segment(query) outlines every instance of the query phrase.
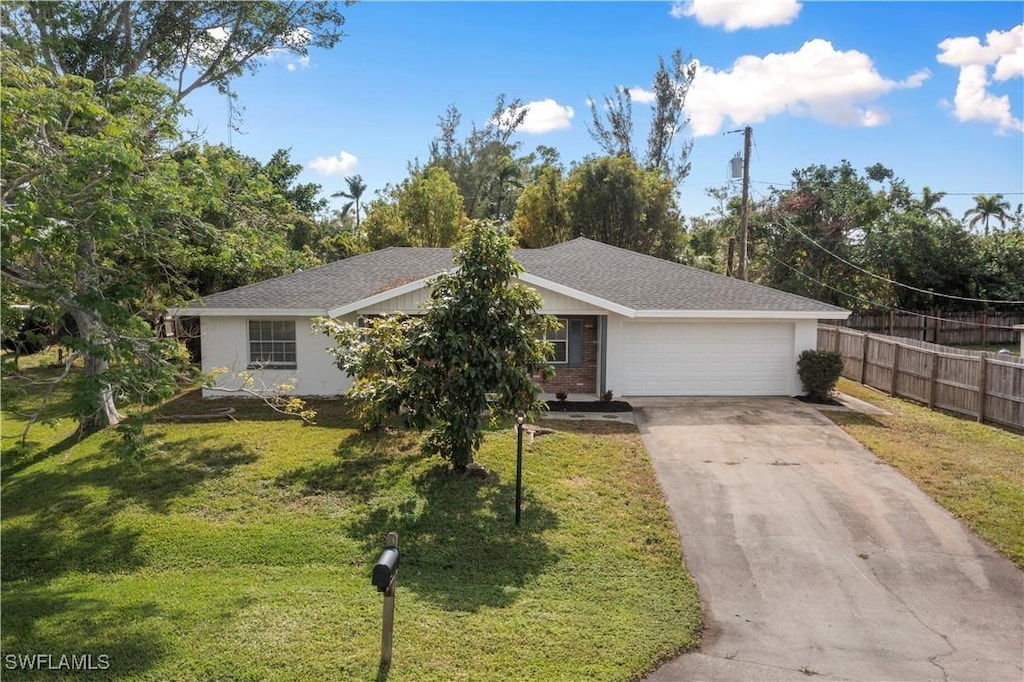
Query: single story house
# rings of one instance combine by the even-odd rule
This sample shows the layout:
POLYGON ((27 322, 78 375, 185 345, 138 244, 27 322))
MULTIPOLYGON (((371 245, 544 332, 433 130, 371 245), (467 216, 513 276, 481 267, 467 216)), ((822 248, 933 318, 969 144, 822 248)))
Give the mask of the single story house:
MULTIPOLYGON (((818 319, 846 319, 849 311, 825 303, 582 238, 549 247, 517 250, 515 256, 525 269, 518 279, 542 295, 544 312, 561 318, 562 329, 547 336, 554 348, 555 378, 544 385, 545 391, 599 395, 609 388, 618 396, 730 396, 795 395, 803 393, 795 365, 801 351, 816 348, 818 319)), ((333 340, 311 329, 311 319, 322 316, 355 322, 361 317, 401 312, 415 314, 429 295, 428 279, 452 266, 451 249, 394 247, 334 262, 321 267, 210 295, 171 314, 200 317, 203 371, 226 369, 204 396, 217 396, 217 387, 239 387, 239 371, 254 371, 254 388, 282 383, 292 385, 297 396, 332 396, 344 393, 352 381, 334 365, 327 351, 333 340)))

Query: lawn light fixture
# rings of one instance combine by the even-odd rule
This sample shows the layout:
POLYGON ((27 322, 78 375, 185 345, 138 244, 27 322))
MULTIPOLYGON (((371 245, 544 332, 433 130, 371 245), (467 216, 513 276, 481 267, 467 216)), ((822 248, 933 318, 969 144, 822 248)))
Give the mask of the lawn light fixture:
POLYGON ((522 462, 523 440, 523 426, 525 419, 525 415, 523 411, 518 411, 516 415, 517 445, 516 491, 515 504, 515 526, 520 526, 521 516, 522 486, 522 462))

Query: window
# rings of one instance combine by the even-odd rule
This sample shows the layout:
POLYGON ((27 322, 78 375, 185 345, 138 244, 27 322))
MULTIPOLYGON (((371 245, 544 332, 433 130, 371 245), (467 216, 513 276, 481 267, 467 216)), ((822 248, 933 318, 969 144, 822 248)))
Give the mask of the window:
POLYGON ((553 346, 553 351, 549 359, 552 364, 564 364, 568 362, 569 335, 569 326, 568 321, 564 318, 557 318, 561 325, 561 328, 557 330, 548 330, 543 338, 553 346))
POLYGON ((291 320, 249 320, 248 325, 249 347, 249 368, 293 369, 297 367, 296 358, 295 322, 291 320))

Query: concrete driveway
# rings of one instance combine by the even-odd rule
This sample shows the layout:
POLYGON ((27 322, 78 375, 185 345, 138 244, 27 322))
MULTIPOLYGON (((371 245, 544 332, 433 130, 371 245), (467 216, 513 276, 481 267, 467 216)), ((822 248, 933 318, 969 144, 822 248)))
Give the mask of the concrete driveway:
POLYGON ((694 399, 632 399, 640 432, 676 522, 688 565, 698 583, 704 603, 706 626, 701 650, 667 663, 649 677, 653 680, 769 680, 784 679, 1021 681, 1024 677, 1024 573, 993 551, 894 469, 884 464, 811 407, 790 399, 694 399))

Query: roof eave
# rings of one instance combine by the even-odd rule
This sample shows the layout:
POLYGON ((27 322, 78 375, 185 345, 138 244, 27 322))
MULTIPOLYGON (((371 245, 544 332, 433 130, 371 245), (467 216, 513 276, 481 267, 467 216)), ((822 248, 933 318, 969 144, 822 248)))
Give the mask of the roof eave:
POLYGON ((258 308, 226 308, 204 307, 175 307, 167 309, 169 314, 176 317, 312 317, 325 316, 328 311, 321 309, 258 308))
POLYGON ((691 310, 639 310, 635 312, 635 318, 704 318, 727 319, 829 319, 844 320, 849 317, 850 311, 840 310, 802 311, 772 310, 691 310))

